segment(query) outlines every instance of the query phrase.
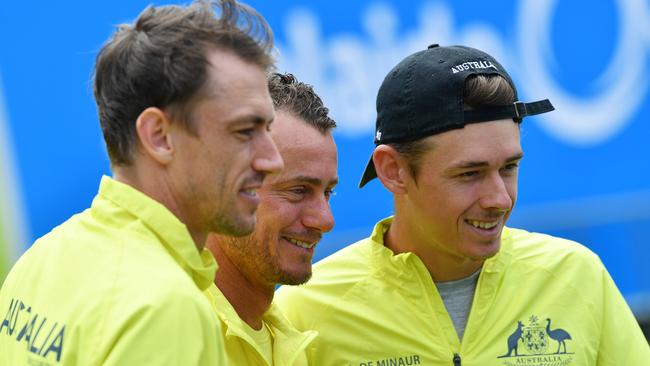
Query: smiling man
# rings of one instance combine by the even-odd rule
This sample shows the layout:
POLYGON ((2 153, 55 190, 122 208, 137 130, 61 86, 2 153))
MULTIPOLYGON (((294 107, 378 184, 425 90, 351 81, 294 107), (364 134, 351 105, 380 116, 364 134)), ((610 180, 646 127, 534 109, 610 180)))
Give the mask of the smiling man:
POLYGON ((328 110, 310 86, 296 80, 291 74, 276 74, 269 76, 270 93, 276 110, 276 116, 271 133, 284 162, 284 170, 279 174, 269 176, 258 191, 260 200, 255 231, 249 236, 236 238, 213 234, 208 237, 207 246, 213 253, 219 265, 215 283, 207 292, 222 323, 222 332, 228 360, 233 365, 306 365, 305 349, 316 335, 314 331, 299 332, 292 327, 272 304, 275 288, 277 284, 296 285, 304 283, 311 277, 311 264, 314 248, 324 234, 333 228, 334 222, 329 204, 333 189, 337 182, 337 151, 331 132, 336 123, 328 116, 328 110))
POLYGON ((267 72, 272 66, 272 35, 265 20, 254 10, 233 0, 197 1, 187 6, 147 7, 133 23, 120 25, 96 57, 94 92, 101 126, 114 177, 103 177, 92 205, 36 241, 12 268, 0 292, 0 365, 104 366, 115 365, 195 365, 220 366, 225 364, 220 325, 202 291, 212 284, 217 267, 212 254, 203 248, 209 232, 241 236, 252 232, 259 200, 256 193, 266 175, 282 170, 282 161, 268 131, 275 114, 267 85, 267 72))
POLYGON ((370 237, 343 249, 314 266, 314 276, 306 286, 281 288, 276 296, 278 305, 298 329, 316 329, 320 334, 308 351, 312 364, 321 366, 346 365, 380 366, 389 365, 529 365, 606 366, 648 364, 650 350, 632 314, 598 257, 578 243, 505 226, 516 202, 518 169, 524 154, 520 142, 520 124, 523 117, 553 110, 549 100, 527 103, 520 102, 511 78, 497 61, 482 51, 462 46, 442 47, 435 45, 407 57, 388 73, 377 96, 376 147, 359 186, 377 177, 394 198, 394 216, 379 222, 370 237))

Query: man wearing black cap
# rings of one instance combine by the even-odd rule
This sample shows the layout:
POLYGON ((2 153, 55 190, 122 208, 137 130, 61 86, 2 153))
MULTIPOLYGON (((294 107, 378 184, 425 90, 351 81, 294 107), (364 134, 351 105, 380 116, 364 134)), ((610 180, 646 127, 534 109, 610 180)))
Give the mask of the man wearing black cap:
POLYGON ((527 103, 519 101, 512 79, 497 61, 482 51, 462 46, 442 47, 435 45, 407 57, 388 73, 377 95, 376 147, 360 182, 360 187, 376 177, 394 195, 394 216, 378 222, 371 236, 346 248, 315 265, 313 279, 304 287, 282 288, 276 297, 279 306, 299 329, 315 329, 321 334, 309 352, 313 365, 387 365, 565 365, 569 366, 606 365, 648 365, 650 350, 632 314, 598 257, 580 244, 563 239, 504 227, 516 201, 518 168, 522 155, 519 125, 524 117, 554 110, 549 100, 527 103))

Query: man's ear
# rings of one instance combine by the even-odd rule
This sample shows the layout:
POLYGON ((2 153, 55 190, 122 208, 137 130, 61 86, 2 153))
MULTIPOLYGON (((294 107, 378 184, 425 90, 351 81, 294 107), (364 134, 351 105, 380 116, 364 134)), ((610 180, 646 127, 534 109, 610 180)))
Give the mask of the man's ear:
POLYGON ((141 112, 136 121, 136 129, 140 145, 143 153, 149 156, 161 164, 166 165, 171 161, 174 151, 173 141, 171 131, 171 122, 165 113, 161 109, 154 107, 150 107, 141 112))
POLYGON ((395 194, 403 194, 407 193, 406 186, 406 180, 410 178, 410 172, 406 161, 394 148, 388 145, 379 145, 374 150, 372 158, 378 178, 389 191, 395 194))

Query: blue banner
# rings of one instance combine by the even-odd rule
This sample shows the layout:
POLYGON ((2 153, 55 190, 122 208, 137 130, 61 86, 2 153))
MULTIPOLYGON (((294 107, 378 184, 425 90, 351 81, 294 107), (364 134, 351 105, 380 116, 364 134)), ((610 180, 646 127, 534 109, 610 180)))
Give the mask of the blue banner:
MULTIPOLYGON (((511 72, 523 100, 551 99, 557 111, 524 121, 522 139, 525 155, 520 172, 519 200, 509 225, 579 240, 599 254, 637 313, 650 310, 650 267, 645 264, 650 255, 650 124, 650 2, 646 0, 602 0, 598 1, 512 0, 488 2, 439 0, 435 1, 266 1, 258 0, 248 2, 268 19, 276 35, 280 71, 291 72, 315 87, 339 124, 336 138, 340 155, 340 185, 332 202, 337 227, 318 245, 317 259, 367 235, 377 220, 391 214, 391 197, 376 180, 360 191, 355 187, 371 152, 377 88, 388 70, 405 56, 432 43, 470 45, 490 52, 511 72)), ((31 3, 6 2, 0 14, 0 74, 4 82, 5 114, 4 126, 13 147, 9 156, 0 156, 5 162, 13 156, 17 186, 11 206, 20 217, 25 207, 23 226, 31 228, 26 240, 15 244, 18 252, 76 212, 89 206, 101 175, 110 173, 92 96, 91 73, 97 51, 119 23, 132 21, 149 2, 117 0, 91 2, 79 1, 31 3)))

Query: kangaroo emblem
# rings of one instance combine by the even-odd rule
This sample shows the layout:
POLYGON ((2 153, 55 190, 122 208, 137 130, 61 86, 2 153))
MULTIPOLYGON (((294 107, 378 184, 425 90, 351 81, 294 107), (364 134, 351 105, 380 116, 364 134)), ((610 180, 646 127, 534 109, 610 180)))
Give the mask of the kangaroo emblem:
POLYGON ((518 348, 519 342, 522 336, 522 331, 523 323, 520 321, 518 321, 517 329, 508 337, 508 350, 507 354, 498 357, 498 358, 511 357, 513 350, 514 352, 514 356, 518 356, 518 348))

